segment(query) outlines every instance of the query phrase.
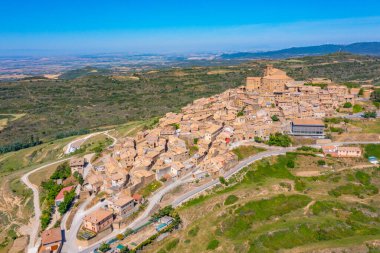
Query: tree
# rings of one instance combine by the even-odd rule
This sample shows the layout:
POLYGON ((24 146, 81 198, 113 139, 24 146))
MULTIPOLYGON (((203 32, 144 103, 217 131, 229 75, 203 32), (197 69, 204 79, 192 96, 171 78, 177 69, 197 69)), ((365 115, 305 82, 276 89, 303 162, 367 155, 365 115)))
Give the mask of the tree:
POLYGON ((294 168, 295 166, 294 160, 289 160, 287 163, 287 167, 290 168, 294 168))
POLYGON ((364 118, 376 118, 377 116, 377 115, 376 111, 371 111, 373 112, 365 112, 363 115, 364 118))
POLYGON ((364 89, 362 88, 361 87, 358 93, 358 96, 363 96, 364 92, 364 89))
POLYGON ((68 209, 70 208, 71 204, 75 198, 76 195, 75 190, 76 189, 74 189, 69 192, 65 192, 64 195, 64 200, 59 204, 58 209, 58 210, 60 213, 62 215, 67 212, 68 209))
POLYGON ((351 108, 352 106, 353 105, 349 102, 345 102, 347 103, 344 103, 343 107, 346 108, 351 108))
POLYGON ((270 118, 274 121, 279 121, 279 119, 277 115, 274 115, 270 118))
POLYGON ((268 140, 268 145, 273 146, 289 147, 291 144, 292 143, 290 137, 287 135, 280 133, 276 133, 274 134, 270 134, 269 141, 268 140))
POLYGON ((175 127, 176 130, 180 129, 180 125, 177 123, 173 123, 172 126, 175 127))
POLYGON ((228 184, 228 183, 225 179, 225 178, 221 176, 222 177, 219 177, 220 184, 221 182, 222 184, 227 186, 228 184))
POLYGON ((117 237, 116 238, 120 241, 124 239, 124 235, 123 234, 119 234, 115 236, 117 237))
POLYGON ((157 220, 162 217, 167 216, 173 216, 174 211, 175 212, 174 208, 170 205, 168 206, 167 206, 163 208, 158 210, 157 212, 152 215, 151 219, 153 220, 157 220))
POLYGON ((255 135, 254 140, 255 142, 260 143, 264 141, 260 138, 261 137, 256 136, 255 135))
POLYGON ((76 170, 73 175, 76 179, 77 181, 80 185, 83 185, 84 181, 83 177, 80 173, 79 174, 76 170))
POLYGON ((353 111, 354 113, 358 113, 362 111, 363 111, 363 109, 361 105, 357 104, 356 103, 353 107, 353 111))
POLYGON ((125 247, 121 248, 119 252, 122 253, 126 253, 130 252, 129 248, 127 246, 123 246, 125 247))
POLYGON ((54 180, 59 179, 65 179, 69 177, 70 177, 71 173, 71 169, 68 162, 64 162, 63 164, 58 165, 55 171, 50 178, 54 180))

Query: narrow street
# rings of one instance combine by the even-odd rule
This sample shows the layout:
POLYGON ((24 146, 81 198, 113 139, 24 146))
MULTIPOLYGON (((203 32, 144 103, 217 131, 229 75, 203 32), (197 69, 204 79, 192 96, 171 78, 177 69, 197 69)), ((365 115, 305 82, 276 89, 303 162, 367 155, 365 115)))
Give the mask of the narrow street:
MULTIPOLYGON (((154 206, 160 202, 163 196, 171 190, 180 185, 191 181, 193 179, 186 177, 181 178, 157 192, 153 196, 149 198, 149 205, 142 214, 127 227, 128 228, 137 228, 143 225, 149 221, 150 215, 149 215, 154 206)), ((291 147, 283 148, 276 147, 272 150, 259 153, 248 158, 240 162, 233 168, 225 173, 224 177, 228 179, 228 178, 237 173, 244 168, 249 165, 264 158, 272 156, 276 156, 284 154, 287 152, 296 150, 299 146, 295 147, 291 147)), ((172 202, 172 206, 175 207, 179 206, 183 203, 190 199, 195 197, 206 190, 211 188, 220 183, 218 178, 213 180, 186 193, 176 199, 172 202)), ((69 251, 72 252, 89 253, 99 247, 101 243, 106 241, 114 237, 118 234, 126 230, 127 228, 120 230, 114 230, 112 233, 95 244, 83 249, 79 249, 79 251, 69 251)), ((340 142, 327 144, 331 145, 358 144, 369 144, 374 143, 378 144, 380 141, 366 142, 367 141, 362 142, 358 141, 359 142, 340 142)), ((309 145, 315 147, 321 147, 321 145, 309 145)))
MULTIPOLYGON (((68 160, 72 158, 70 157, 62 159, 57 161, 46 164, 31 171, 22 176, 21 180, 28 188, 32 189, 33 193, 34 216, 32 219, 30 238, 28 246, 28 253, 34 253, 38 252, 38 250, 41 240, 38 235, 40 224, 41 209, 40 208, 40 197, 38 187, 30 182, 29 177, 32 174, 48 167, 68 160)), ((106 132, 102 132, 91 134, 76 140, 77 141, 87 140, 89 138, 97 134, 104 134, 113 139, 113 143, 109 146, 115 145, 117 139, 109 134, 107 130, 106 132)), ((65 153, 70 146, 74 142, 70 142, 65 150, 65 153)), ((88 174, 88 168, 87 171, 88 174)))

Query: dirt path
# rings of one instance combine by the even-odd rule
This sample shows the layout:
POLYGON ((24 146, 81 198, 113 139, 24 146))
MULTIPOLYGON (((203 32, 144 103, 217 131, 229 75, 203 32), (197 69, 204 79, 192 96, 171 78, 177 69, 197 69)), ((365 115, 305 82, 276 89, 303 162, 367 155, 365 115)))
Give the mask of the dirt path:
POLYGON ((315 204, 315 202, 317 201, 313 200, 307 204, 304 208, 304 215, 307 215, 309 213, 310 209, 311 206, 315 204))

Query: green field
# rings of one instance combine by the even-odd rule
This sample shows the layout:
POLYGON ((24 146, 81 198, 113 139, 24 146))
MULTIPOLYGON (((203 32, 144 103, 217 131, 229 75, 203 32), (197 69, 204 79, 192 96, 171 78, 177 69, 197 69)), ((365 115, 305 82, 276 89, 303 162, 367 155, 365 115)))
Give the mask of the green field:
MULTIPOLYGON (((235 177, 241 180, 229 179, 229 186, 219 186, 207 194, 190 201, 177 210, 186 225, 163 241, 157 242, 146 248, 146 252, 196 252, 274 252, 297 249, 297 252, 309 252, 310 250, 340 247, 350 248, 360 246, 374 251, 379 249, 372 245, 373 240, 380 239, 380 202, 376 191, 380 183, 380 170, 376 168, 370 168, 359 170, 343 170, 339 172, 332 171, 325 175, 309 177, 298 177, 293 174, 293 170, 300 170, 299 165, 310 159, 310 155, 290 153, 286 155, 268 159, 255 163, 235 177), (175 247, 168 251, 166 247, 175 238, 179 239, 175 247), (290 166, 289 161, 293 161, 295 166, 290 166), (341 193, 335 195, 330 192, 335 191, 341 193)), ((331 158, 329 162, 340 164, 347 161, 331 158)))

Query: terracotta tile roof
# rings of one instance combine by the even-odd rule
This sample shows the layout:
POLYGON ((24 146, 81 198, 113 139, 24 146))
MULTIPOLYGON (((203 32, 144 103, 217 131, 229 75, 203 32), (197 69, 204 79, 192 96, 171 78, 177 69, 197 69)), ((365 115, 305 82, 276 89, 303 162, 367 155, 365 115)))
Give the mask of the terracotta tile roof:
POLYGON ((41 235, 42 243, 44 245, 56 242, 61 242, 62 240, 62 235, 61 228, 59 227, 57 228, 55 228, 43 231, 41 235))
POLYGON ((131 197, 136 201, 138 201, 142 199, 142 195, 136 193, 131 197))
POLYGON ((100 209, 99 209, 84 217, 83 220, 86 221, 93 223, 97 223, 107 218, 112 215, 112 212, 106 210, 100 209))
POLYGON ((58 194, 55 199, 57 202, 57 200, 61 200, 64 199, 64 194, 65 192, 69 192, 75 187, 73 186, 69 186, 67 187, 66 187, 62 189, 61 190, 58 194))

